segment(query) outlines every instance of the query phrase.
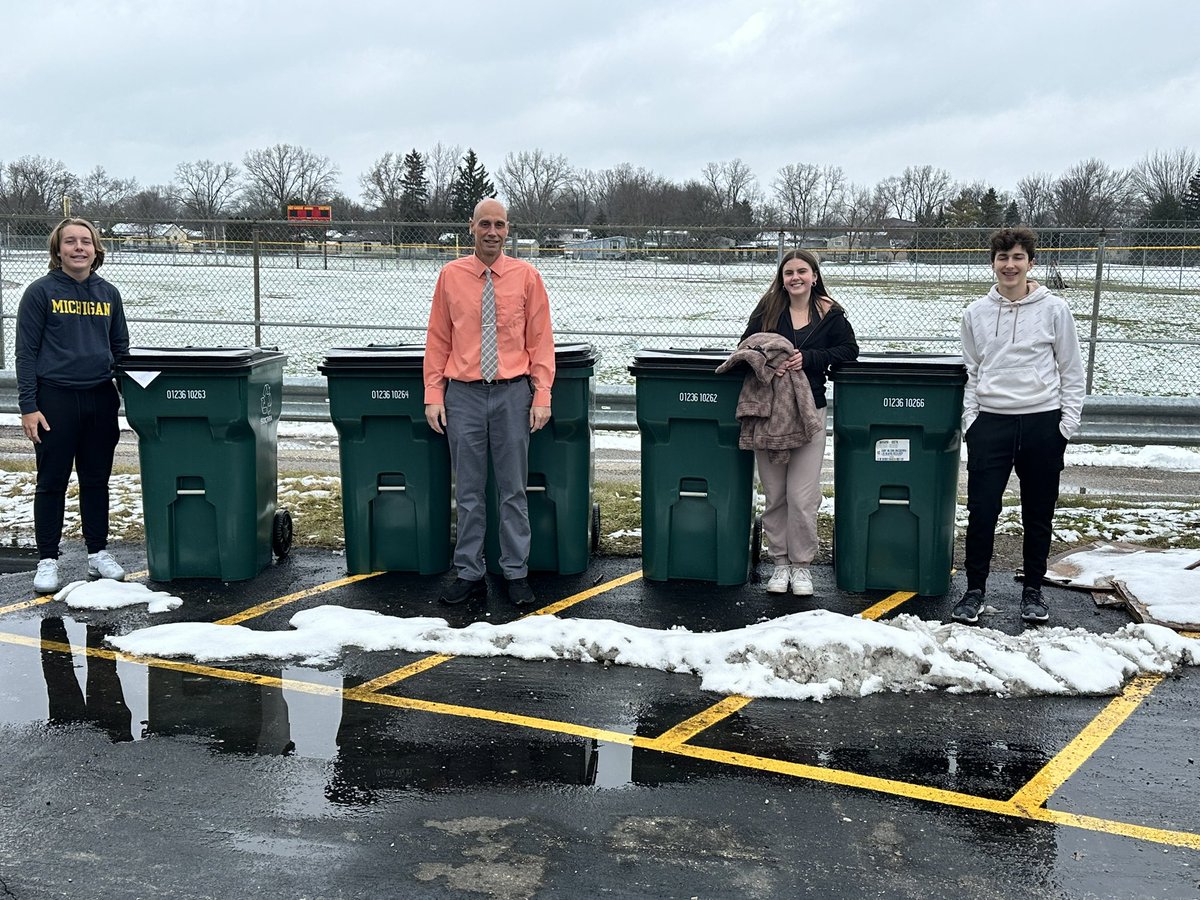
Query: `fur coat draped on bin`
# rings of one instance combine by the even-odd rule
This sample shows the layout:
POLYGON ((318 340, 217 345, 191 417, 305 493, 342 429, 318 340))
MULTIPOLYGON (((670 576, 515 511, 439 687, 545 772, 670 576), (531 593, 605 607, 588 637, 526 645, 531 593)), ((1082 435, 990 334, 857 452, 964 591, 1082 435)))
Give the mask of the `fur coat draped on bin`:
POLYGON ((794 368, 781 378, 776 375, 776 368, 793 353, 795 348, 788 339, 776 333, 760 332, 751 335, 742 341, 732 355, 715 370, 721 374, 739 365, 748 366, 736 409, 736 415, 742 425, 738 444, 741 449, 766 450, 772 462, 787 463, 790 451, 807 443, 819 432, 826 429, 826 416, 816 408, 811 385, 803 370, 794 368))

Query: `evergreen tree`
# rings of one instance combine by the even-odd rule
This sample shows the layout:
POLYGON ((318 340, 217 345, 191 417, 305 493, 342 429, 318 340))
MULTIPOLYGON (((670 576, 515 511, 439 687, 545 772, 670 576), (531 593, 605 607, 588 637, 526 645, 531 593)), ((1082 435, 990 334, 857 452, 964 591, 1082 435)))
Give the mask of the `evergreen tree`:
POLYGON ((472 218, 475 207, 482 199, 496 197, 496 190, 483 165, 479 162, 473 150, 469 148, 457 170, 451 189, 451 206, 454 217, 460 221, 468 221, 472 218))
MULTIPOLYGON (((414 149, 404 157, 399 214, 402 222, 425 222, 428 218, 428 180, 426 174, 426 165, 422 155, 414 149)), ((403 243, 425 242, 428 238, 426 229, 410 226, 402 229, 400 237, 403 243)))
POLYGON ((1182 202, 1185 220, 1189 223, 1200 223, 1200 170, 1198 170, 1189 181, 1187 189, 1182 198, 1182 202))
POLYGON ((600 210, 596 214, 589 229, 593 237, 600 238, 609 236, 609 232, 607 228, 608 221, 604 211, 600 210))
POLYGON ((1005 211, 1004 218, 1004 226, 1010 228, 1019 225, 1021 220, 1019 208, 1017 202, 1014 200, 1010 202, 1005 211))
POLYGON ((989 189, 980 197, 979 209, 981 224, 989 228, 996 228, 1000 226, 1002 221, 1002 211, 999 197, 994 187, 989 189))

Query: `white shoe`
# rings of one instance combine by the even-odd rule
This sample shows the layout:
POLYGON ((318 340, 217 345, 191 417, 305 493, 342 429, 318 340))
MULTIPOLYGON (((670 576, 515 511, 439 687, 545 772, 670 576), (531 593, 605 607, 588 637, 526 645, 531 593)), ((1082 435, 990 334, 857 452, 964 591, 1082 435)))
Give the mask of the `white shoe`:
POLYGON ((88 556, 87 580, 106 579, 123 581, 125 577, 125 571, 105 549, 88 556))
POLYGON ((56 593, 61 586, 58 562, 57 558, 46 558, 39 561, 36 571, 33 584, 35 592, 42 594, 56 593))
POLYGON ((813 586, 810 574, 807 568, 796 566, 791 567, 791 591, 794 596, 810 596, 814 593, 813 586))
POLYGON ((772 593, 787 593, 789 587, 791 576, 791 570, 789 566, 783 565, 777 565, 766 586, 766 591, 772 593))

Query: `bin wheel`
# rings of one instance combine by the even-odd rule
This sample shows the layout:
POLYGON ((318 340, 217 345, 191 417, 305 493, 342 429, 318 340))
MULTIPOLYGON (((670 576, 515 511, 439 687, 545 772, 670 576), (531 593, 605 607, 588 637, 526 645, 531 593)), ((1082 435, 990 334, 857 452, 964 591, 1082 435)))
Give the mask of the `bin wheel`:
POLYGON ((292 517, 287 509, 277 511, 274 517, 272 533, 272 549, 277 558, 282 559, 288 555, 292 545, 294 531, 292 517))
POLYGON ((751 579, 752 583, 758 583, 760 579, 759 569, 762 553, 762 547, 763 529, 761 516, 755 516, 752 530, 751 551, 751 579))
POLYGON ((600 546, 600 525, 601 521, 600 514, 600 505, 596 503, 592 507, 590 548, 593 554, 598 553, 600 546))

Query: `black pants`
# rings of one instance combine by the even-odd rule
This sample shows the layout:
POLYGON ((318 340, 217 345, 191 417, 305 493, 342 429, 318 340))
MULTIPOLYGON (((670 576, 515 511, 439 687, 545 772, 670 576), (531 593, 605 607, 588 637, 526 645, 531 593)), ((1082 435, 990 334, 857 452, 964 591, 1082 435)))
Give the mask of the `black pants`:
POLYGON ((78 474, 82 531, 88 552, 93 553, 106 548, 109 523, 109 483, 119 431, 118 421, 119 397, 112 383, 106 382, 96 387, 83 390, 66 389, 38 383, 38 407, 51 429, 40 433, 41 443, 35 445, 37 480, 34 504, 35 535, 40 558, 57 558, 62 534, 67 486, 73 466, 78 474))
POLYGON ((967 498, 968 522, 965 545, 967 588, 984 590, 990 569, 996 525, 1001 511, 1003 494, 1014 468, 1019 479, 1022 510, 1024 584, 1039 587, 1045 574, 1052 533, 1052 524, 1067 441, 1059 432, 1060 410, 1023 415, 1004 415, 982 412, 972 424, 965 437, 968 454, 968 479, 967 498))

